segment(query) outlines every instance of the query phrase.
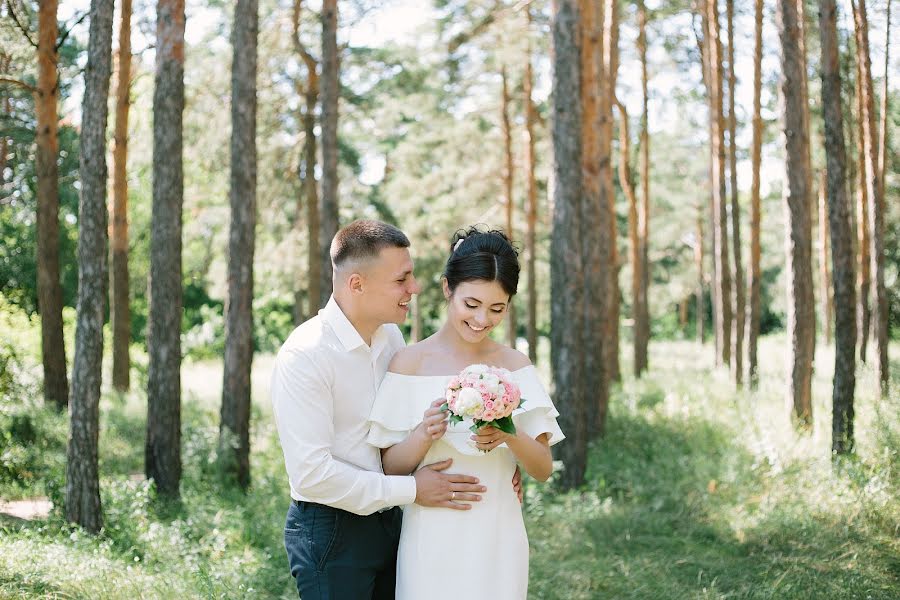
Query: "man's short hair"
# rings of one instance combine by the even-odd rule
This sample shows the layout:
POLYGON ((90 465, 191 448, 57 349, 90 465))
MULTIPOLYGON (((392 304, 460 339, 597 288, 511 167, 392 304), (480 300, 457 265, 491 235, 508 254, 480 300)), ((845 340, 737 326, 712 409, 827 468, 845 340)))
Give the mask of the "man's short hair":
POLYGON ((331 259, 335 269, 347 264, 361 262, 376 258, 382 249, 387 247, 408 248, 411 244, 406 235, 398 228, 390 224, 375 220, 360 219, 353 222, 339 230, 333 239, 330 249, 331 259))

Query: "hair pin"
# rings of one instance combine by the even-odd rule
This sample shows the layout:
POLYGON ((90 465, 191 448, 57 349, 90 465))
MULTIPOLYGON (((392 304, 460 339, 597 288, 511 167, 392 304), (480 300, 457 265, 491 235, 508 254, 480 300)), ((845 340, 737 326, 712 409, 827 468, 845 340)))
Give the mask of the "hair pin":
POLYGON ((453 248, 453 252, 456 252, 464 240, 464 238, 460 238, 455 244, 453 248))

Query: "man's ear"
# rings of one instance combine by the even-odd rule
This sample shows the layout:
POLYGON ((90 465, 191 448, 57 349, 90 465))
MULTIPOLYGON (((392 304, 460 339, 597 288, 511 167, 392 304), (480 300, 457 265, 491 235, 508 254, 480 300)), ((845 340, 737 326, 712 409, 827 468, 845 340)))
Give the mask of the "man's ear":
POLYGON ((360 294, 363 292, 364 284, 364 279, 362 275, 354 272, 350 276, 347 281, 347 285, 351 292, 351 293, 360 294))

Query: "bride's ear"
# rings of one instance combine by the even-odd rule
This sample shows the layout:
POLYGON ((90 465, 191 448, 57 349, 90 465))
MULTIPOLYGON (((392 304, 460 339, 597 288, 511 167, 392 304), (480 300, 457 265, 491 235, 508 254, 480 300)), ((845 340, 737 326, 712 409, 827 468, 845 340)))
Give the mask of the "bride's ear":
POLYGON ((445 299, 449 301, 451 294, 448 282, 445 276, 441 278, 442 288, 445 299))

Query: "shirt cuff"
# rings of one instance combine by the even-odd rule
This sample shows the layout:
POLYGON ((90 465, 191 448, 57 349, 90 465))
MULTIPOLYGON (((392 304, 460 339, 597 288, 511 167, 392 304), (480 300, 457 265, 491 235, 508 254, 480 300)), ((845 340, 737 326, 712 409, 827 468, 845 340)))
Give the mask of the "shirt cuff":
POLYGON ((392 506, 401 506, 414 503, 416 496, 416 482, 414 476, 388 476, 390 491, 390 496, 387 503, 392 506))

